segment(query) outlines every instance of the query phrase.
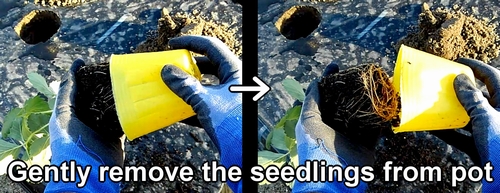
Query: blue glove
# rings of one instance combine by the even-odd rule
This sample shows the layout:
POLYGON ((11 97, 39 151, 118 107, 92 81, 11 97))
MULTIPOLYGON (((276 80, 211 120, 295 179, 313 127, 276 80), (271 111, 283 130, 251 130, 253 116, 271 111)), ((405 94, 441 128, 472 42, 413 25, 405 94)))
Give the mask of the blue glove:
POLYGON ((497 168, 500 167, 500 71, 486 64, 476 60, 462 58, 457 61, 470 67, 473 71, 476 78, 485 83, 488 90, 487 97, 483 96, 482 91, 475 87, 470 79, 465 75, 458 75, 454 81, 454 87, 459 100, 471 118, 472 130, 472 134, 483 165, 490 161, 492 166, 496 168, 492 171, 492 177, 496 180, 490 183, 483 180, 483 192, 497 192, 500 188, 500 170, 497 168))
MULTIPOLYGON (((295 130, 296 134, 297 148, 300 165, 304 165, 306 160, 325 160, 328 165, 339 165, 344 168, 348 165, 355 165, 360 166, 369 165, 373 165, 374 161, 374 150, 369 150, 363 146, 353 142, 340 133, 331 128, 322 121, 319 105, 320 97, 318 89, 318 80, 311 82, 306 92, 306 97, 303 104, 301 114, 295 130)), ((296 181, 294 186, 292 192, 364 192, 368 185, 362 181, 356 188, 349 188, 342 182, 329 182, 325 183, 319 182, 301 182, 296 181)), ((337 64, 330 64, 325 70, 323 76, 338 72, 339 70, 337 64)), ((334 175, 334 180, 338 177, 334 175)))
POLYGON ((50 181, 46 187, 45 192, 119 192, 119 183, 112 182, 109 178, 104 182, 98 182, 98 167, 102 165, 113 166, 123 166, 124 162, 123 147, 123 143, 124 137, 118 138, 112 138, 100 136, 78 119, 75 112, 75 96, 77 92, 75 77, 76 72, 81 66, 85 65, 83 61, 79 59, 74 61, 68 73, 62 79, 55 103, 55 108, 49 123, 50 141, 50 146, 52 153, 51 164, 59 166, 66 161, 74 160, 77 165, 86 166, 92 166, 87 183, 84 188, 80 189, 75 185, 81 180, 77 178, 76 182, 67 183, 50 181))
MULTIPOLYGON (((163 80, 168 87, 188 104, 191 105, 203 127, 220 152, 220 162, 227 168, 234 166, 242 167, 242 95, 237 93, 231 93, 228 89, 230 85, 242 85, 241 60, 230 51, 228 47, 217 38, 198 36, 183 36, 185 37, 174 38, 169 41, 169 46, 173 49, 185 49, 205 55, 215 65, 218 70, 219 85, 211 86, 204 86, 195 78, 173 65, 166 65, 162 71, 162 76, 163 80)), ((234 192, 241 192, 241 181, 238 183, 226 182, 234 192)))

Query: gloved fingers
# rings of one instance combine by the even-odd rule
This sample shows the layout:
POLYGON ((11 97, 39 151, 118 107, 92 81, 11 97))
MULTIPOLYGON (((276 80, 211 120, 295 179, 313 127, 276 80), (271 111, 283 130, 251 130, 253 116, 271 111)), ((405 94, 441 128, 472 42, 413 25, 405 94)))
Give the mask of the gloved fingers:
POLYGON ((307 120, 310 121, 315 121, 323 123, 321 116, 321 113, 319 107, 320 97, 318 87, 318 82, 317 80, 313 80, 306 91, 306 96, 303 103, 301 113, 301 119, 307 120))
POLYGON ((459 58, 457 61, 470 67, 474 73, 474 76, 485 84, 487 88, 490 95, 490 102, 492 106, 496 108, 500 108, 500 71, 497 69, 489 65, 477 60, 464 58, 459 58))
POLYGON ((471 118, 476 117, 489 111, 493 110, 493 107, 489 104, 487 99, 483 95, 479 89, 475 87, 469 77, 463 74, 459 74, 454 80, 454 88, 458 99, 468 113, 471 118))
MULTIPOLYGON (((302 111, 307 114, 306 116, 310 117, 314 117, 314 119, 318 119, 317 120, 322 122, 321 117, 321 113, 319 107, 320 100, 319 87, 319 81, 317 80, 313 80, 308 87, 306 91, 306 97, 303 102, 302 111)), ((338 63, 332 62, 324 69, 323 76, 334 74, 339 72, 339 68, 337 64, 338 63)))
POLYGON ((77 143, 77 144, 83 151, 90 152, 90 156, 106 164, 114 165, 116 164, 123 165, 123 142, 124 138, 107 138, 98 134, 88 127, 77 118, 74 107, 77 92, 76 75, 78 69, 85 65, 84 61, 80 59, 76 59, 72 64, 67 73, 62 77, 60 87, 56 99, 55 110, 51 117, 49 124, 49 130, 52 144, 53 143, 60 145, 61 138, 65 141, 70 139, 77 143))
POLYGON ((318 80, 314 80, 310 84, 306 92, 306 97, 303 104, 299 122, 296 130, 303 127, 305 133, 309 135, 313 140, 316 140, 317 145, 323 146, 329 152, 330 156, 337 157, 341 163, 348 162, 346 163, 360 165, 373 164, 374 158, 374 151, 368 149, 352 141, 351 140, 324 123, 321 116, 321 112, 319 107, 320 97, 318 86, 319 85, 318 80))
POLYGON ((161 76, 165 84, 177 95, 185 101, 185 102, 193 107, 202 101, 201 97, 199 95, 200 91, 202 93, 206 92, 205 89, 198 80, 194 77, 188 74, 181 69, 173 65, 168 64, 163 67, 161 72, 161 76))
POLYGON ((77 92, 76 85, 76 73, 79 68, 85 65, 84 61, 81 59, 76 59, 71 65, 69 70, 68 71, 63 77, 60 84, 58 93, 56 98, 55 109, 55 114, 59 114, 63 112, 69 112, 74 113, 73 105, 75 104, 75 96, 77 92))
POLYGON ((218 77, 222 85, 232 80, 241 78, 241 62, 235 54, 220 40, 218 38, 202 36, 181 36, 183 37, 172 38, 169 42, 169 46, 174 49, 186 49, 207 56, 213 64, 215 64, 218 70, 218 77))
POLYGON ((331 74, 334 74, 339 72, 339 67, 337 63, 333 62, 331 62, 325 69, 322 76, 327 76, 331 74))
MULTIPOLYGON (((318 146, 325 152, 322 153, 338 161, 345 166, 348 165, 372 165, 374 162, 374 152, 355 142, 330 127, 320 120, 317 120, 316 117, 306 116, 302 113, 301 120, 297 123, 296 130, 296 135, 306 135, 304 136, 297 136, 297 143, 308 143, 308 145, 313 147, 318 146), (306 139, 308 136, 312 141, 306 139)), ((299 158, 304 155, 299 154, 299 158)))
POLYGON ((209 74, 213 75, 218 76, 217 66, 210 61, 210 59, 204 56, 198 56, 194 57, 199 70, 200 70, 201 74, 209 74))

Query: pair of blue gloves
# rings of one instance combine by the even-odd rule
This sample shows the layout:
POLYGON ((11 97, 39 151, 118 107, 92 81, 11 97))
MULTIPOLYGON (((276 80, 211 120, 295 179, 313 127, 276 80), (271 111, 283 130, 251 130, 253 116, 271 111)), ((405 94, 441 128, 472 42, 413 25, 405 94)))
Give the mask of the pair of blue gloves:
MULTIPOLYGON (((457 61, 468 66, 473 70, 475 77, 484 83, 489 91, 483 95, 483 92, 474 86, 473 82, 467 76, 462 74, 457 76, 454 81, 454 87, 457 97, 471 118, 472 132, 476 147, 483 165, 490 161, 493 167, 500 167, 500 71, 486 64, 476 60, 462 58, 457 61)), ((296 136, 297 140, 299 161, 301 165, 307 160, 325 160, 328 165, 339 165, 344 168, 350 165, 364 166, 365 165, 373 165, 374 161, 374 150, 365 148, 359 144, 354 143, 344 136, 330 127, 323 123, 319 106, 320 96, 318 90, 318 81, 313 81, 309 86, 302 108, 301 116, 296 126, 296 136)), ((342 182, 322 183, 297 183, 294 184, 293 192, 364 192, 368 185, 362 181, 356 188, 348 188, 342 182)), ((482 188, 483 192, 497 192, 500 188, 500 172, 497 168, 492 171, 492 176, 496 181, 490 183, 483 180, 483 184, 482 188)), ((323 76, 338 72, 338 65, 332 64, 325 69, 323 76)))
MULTIPOLYGON (((241 168, 242 164, 242 95, 238 93, 230 93, 228 87, 232 85, 238 85, 242 83, 241 62, 229 49, 226 45, 216 38, 199 36, 183 36, 185 37, 174 38, 169 41, 169 46, 173 49, 185 49, 207 56, 196 61, 202 72, 209 66, 216 68, 220 84, 213 86, 204 86, 196 79, 173 65, 167 65, 162 69, 161 76, 167 86, 193 108, 201 125, 205 130, 220 152, 220 163, 226 167, 237 166, 241 168)), ((113 182, 108 178, 103 182, 98 181, 98 167, 103 165, 108 166, 124 166, 124 153, 123 149, 124 135, 120 138, 111 138, 99 135, 79 120, 75 112, 75 96, 77 92, 75 73, 82 66, 86 64, 81 60, 76 60, 72 65, 69 71, 62 79, 56 101, 55 108, 49 123, 50 137, 50 142, 52 153, 51 164, 58 165, 73 160, 79 165, 92 167, 86 186, 82 189, 76 186, 80 179, 70 183, 56 182, 49 182, 44 192, 120 192, 119 183, 113 182)), ((241 192, 241 183, 228 182, 229 187, 235 192, 241 192)))
MULTIPOLYGON (((186 49, 206 55, 209 61, 197 60, 199 65, 215 65, 221 85, 213 86, 204 86, 197 80, 173 65, 166 65, 160 74, 168 87, 193 107, 199 121, 219 150, 222 164, 228 168, 234 165, 241 167, 242 126, 241 115, 241 94, 230 93, 228 88, 231 84, 242 84, 241 61, 219 40, 214 38, 195 36, 187 36, 170 40, 169 45, 174 49, 186 49)), ((92 169, 86 187, 82 189, 76 187, 76 183, 51 182, 47 185, 46 192, 119 192, 119 184, 108 179, 104 182, 98 182, 97 168, 101 165, 114 166, 123 166, 123 138, 109 139, 97 134, 78 119, 74 111, 74 102, 77 89, 75 82, 75 74, 79 67, 85 65, 82 60, 76 60, 71 67, 67 75, 62 80, 56 102, 56 107, 49 124, 51 136, 52 164, 59 165, 63 162, 74 160, 81 166, 91 165, 92 169)), ((465 75, 459 75, 455 80, 454 85, 458 98, 471 117, 474 139, 483 164, 490 161, 494 167, 500 163, 499 153, 500 146, 500 71, 479 61, 460 58, 460 62, 472 68, 475 76, 486 84, 490 96, 484 96, 465 75)), ((318 90, 318 81, 313 81, 308 88, 299 121, 296 127, 299 161, 302 165, 307 160, 325 160, 328 165, 340 165, 344 167, 348 165, 372 165, 374 161, 374 150, 358 145, 322 122, 319 105, 320 97, 318 90)), ((368 186, 362 182, 355 188, 348 188, 342 183, 296 183, 293 192, 363 192, 368 186)), ((483 192, 493 192, 500 188, 499 182, 494 183, 483 182, 483 192)), ((332 64, 326 68, 324 75, 338 72, 338 66, 332 64)), ((237 183, 228 183, 234 192, 242 192, 241 182, 237 183)), ((499 170, 493 170, 493 178, 500 178, 499 170)))

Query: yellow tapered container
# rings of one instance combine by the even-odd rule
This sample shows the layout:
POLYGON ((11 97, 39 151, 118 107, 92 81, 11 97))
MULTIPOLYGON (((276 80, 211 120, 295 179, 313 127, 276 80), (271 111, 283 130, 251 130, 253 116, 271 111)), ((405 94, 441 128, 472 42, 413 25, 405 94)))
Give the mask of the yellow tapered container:
POLYGON ((161 71, 165 64, 173 64, 200 80, 201 80, 201 75, 193 57, 188 50, 172 50, 170 51, 117 55, 112 55, 110 61, 110 70, 113 93, 117 112, 120 123, 123 130, 128 139, 132 140, 144 135, 163 128, 177 122, 195 115, 190 105, 186 103, 166 86, 161 77, 161 71))
POLYGON ((401 95, 400 127, 393 127, 393 133, 415 131, 423 131, 456 128, 464 127, 469 121, 469 116, 458 100, 453 85, 453 81, 458 74, 465 73, 471 80, 475 79, 472 71, 469 67, 428 53, 402 45, 399 51, 394 72, 393 83, 397 92, 401 95))

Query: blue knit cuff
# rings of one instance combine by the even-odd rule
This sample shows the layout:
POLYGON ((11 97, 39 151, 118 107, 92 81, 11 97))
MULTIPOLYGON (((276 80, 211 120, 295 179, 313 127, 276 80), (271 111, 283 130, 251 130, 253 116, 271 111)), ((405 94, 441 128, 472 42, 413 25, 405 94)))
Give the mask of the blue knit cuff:
MULTIPOLYGON (((240 169, 242 166, 242 105, 238 105, 222 122, 215 130, 216 135, 220 146, 219 153, 220 151, 220 160, 221 164, 228 168, 232 166, 238 166, 240 169)), ((241 192, 240 185, 241 187, 241 181, 236 183, 232 182, 227 182, 228 186, 235 192, 241 192)))

